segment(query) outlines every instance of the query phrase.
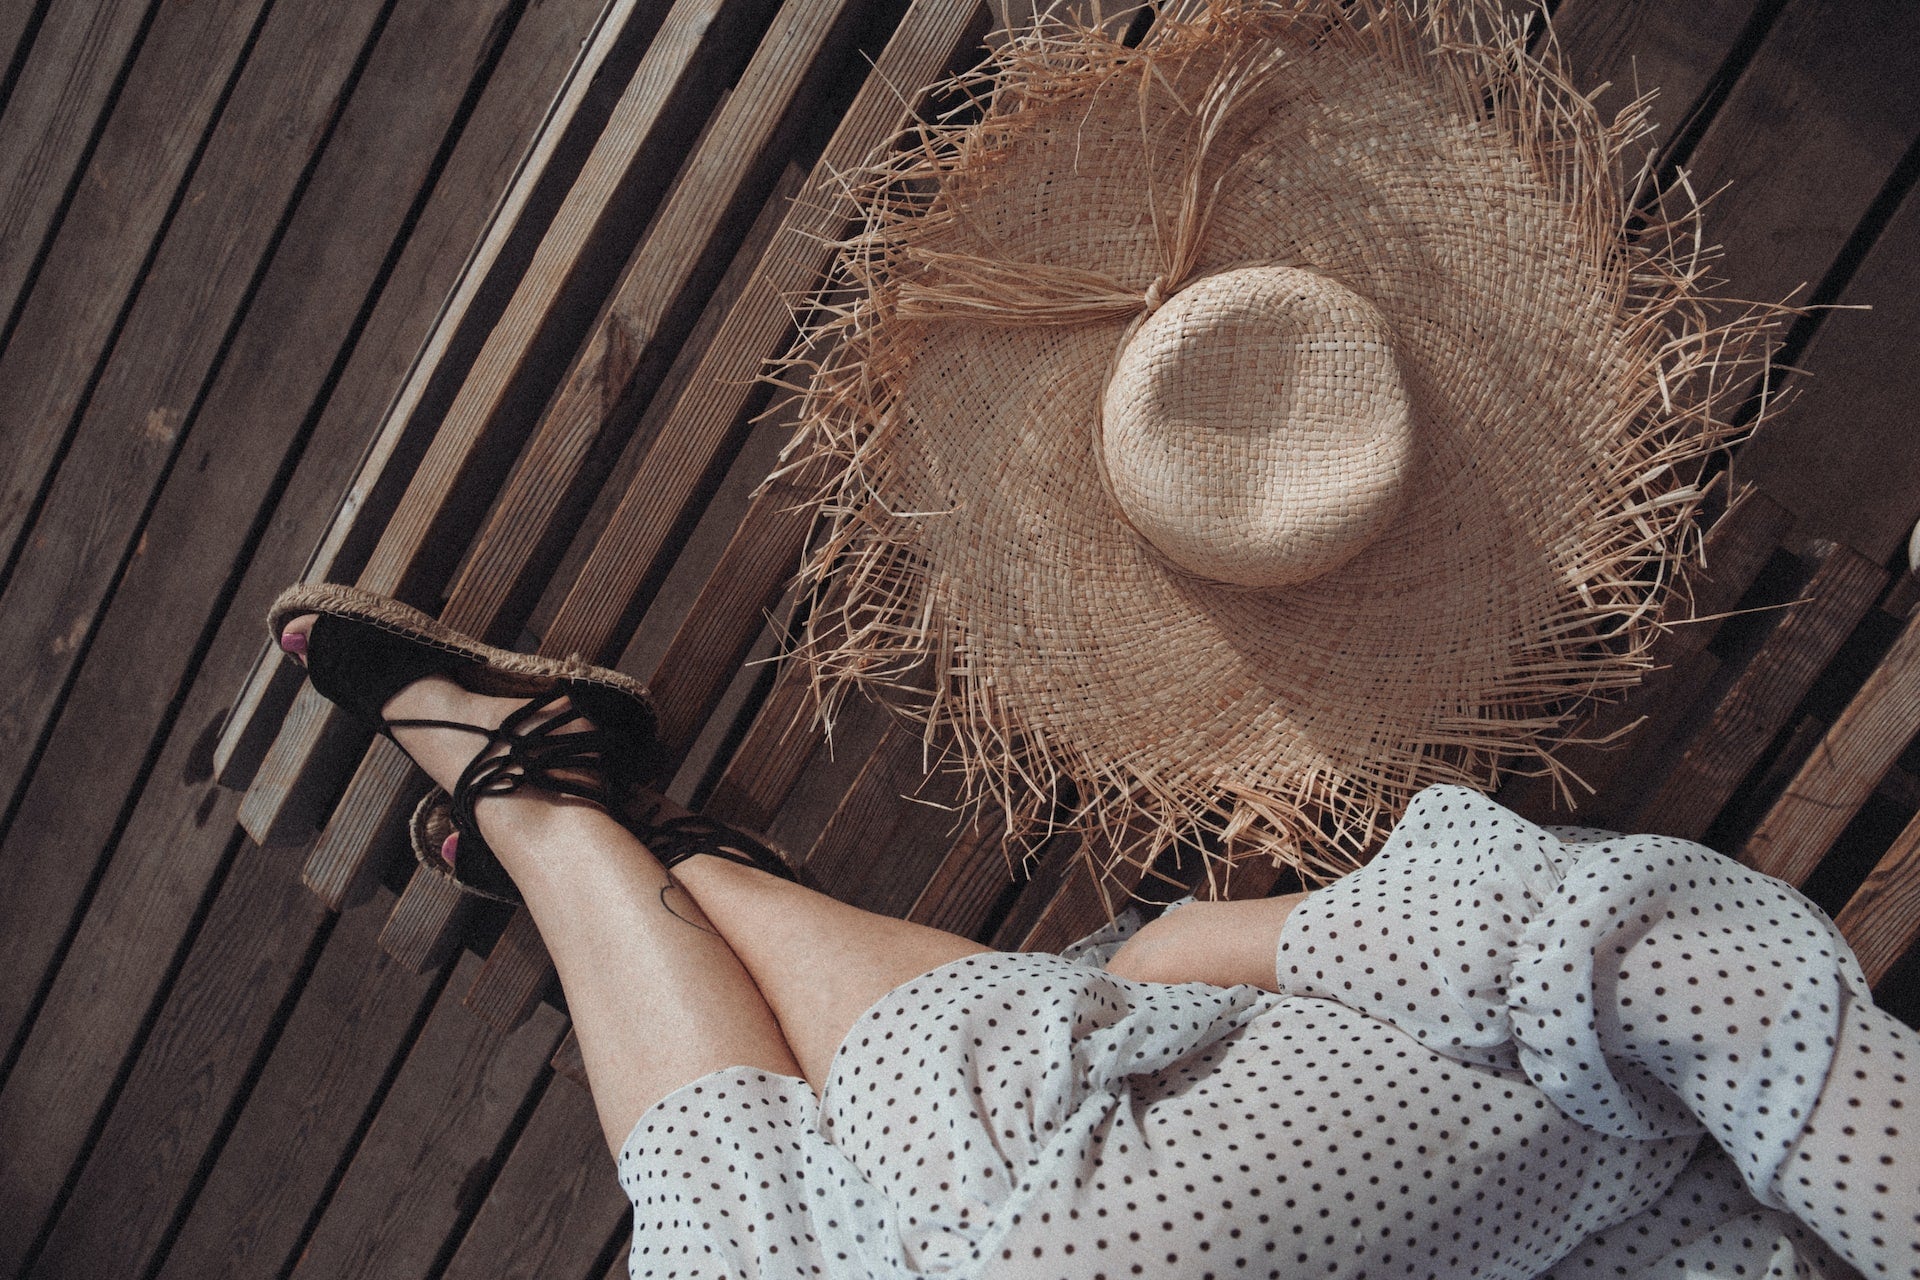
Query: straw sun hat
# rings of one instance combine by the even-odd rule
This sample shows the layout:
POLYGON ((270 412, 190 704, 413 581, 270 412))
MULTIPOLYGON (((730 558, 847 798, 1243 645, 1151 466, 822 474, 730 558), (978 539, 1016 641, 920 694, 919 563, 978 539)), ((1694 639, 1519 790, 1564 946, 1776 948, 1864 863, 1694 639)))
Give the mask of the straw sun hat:
POLYGON ((1022 34, 989 69, 958 81, 973 109, 922 129, 852 182, 861 227, 843 251, 838 303, 808 330, 787 375, 805 388, 789 470, 823 477, 823 529, 803 574, 819 601, 797 651, 827 706, 855 685, 875 688, 926 726, 930 746, 1021 839, 1072 828, 1097 871, 1148 862, 1176 838, 1203 845, 1215 874, 1244 858, 1274 859, 1317 879, 1355 866, 1424 784, 1492 785, 1504 769, 1544 769, 1584 703, 1635 683, 1700 498, 1691 464, 1724 443, 1778 308, 1723 315, 1705 302, 1693 201, 1673 213, 1625 160, 1647 132, 1642 102, 1607 124, 1569 82, 1554 51, 1476 0, 1406 6, 1387 0, 1226 0, 1187 18, 1161 16, 1138 47, 1054 21, 1022 34))

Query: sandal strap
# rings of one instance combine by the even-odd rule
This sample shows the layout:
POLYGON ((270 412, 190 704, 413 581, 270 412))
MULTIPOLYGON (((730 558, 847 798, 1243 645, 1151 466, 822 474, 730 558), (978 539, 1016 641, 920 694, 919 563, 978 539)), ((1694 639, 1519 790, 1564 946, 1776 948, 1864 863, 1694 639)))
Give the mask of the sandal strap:
POLYGON ((797 874, 777 853, 742 831, 701 814, 689 813, 667 818, 660 817, 661 807, 657 802, 646 811, 627 810, 627 825, 664 867, 671 868, 697 855, 709 855, 762 870, 788 880, 797 881, 797 874))
POLYGON ((507 716, 496 730, 467 725, 451 725, 486 737, 490 745, 505 748, 497 753, 483 748, 466 767, 450 794, 451 815, 457 830, 474 837, 478 831, 474 809, 480 798, 507 795, 526 787, 583 799, 615 812, 616 780, 607 775, 632 753, 632 733, 599 728, 563 733, 558 730, 586 718, 576 707, 554 713, 553 706, 569 697, 569 689, 562 687, 528 701, 507 716), (563 770, 583 775, 579 777, 560 776, 563 770))

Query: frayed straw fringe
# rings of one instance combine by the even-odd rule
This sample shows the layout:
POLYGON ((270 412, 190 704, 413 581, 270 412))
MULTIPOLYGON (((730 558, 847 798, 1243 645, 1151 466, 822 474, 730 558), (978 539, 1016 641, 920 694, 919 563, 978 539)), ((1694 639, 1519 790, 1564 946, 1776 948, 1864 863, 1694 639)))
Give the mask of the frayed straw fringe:
POLYGON ((780 475, 832 475, 819 494, 821 526, 801 579, 822 597, 791 657, 806 666, 821 718, 855 686, 881 692, 925 727, 930 752, 962 771, 971 804, 1001 809, 1010 849, 1030 849, 1055 830, 1075 831, 1097 880, 1147 866, 1176 841, 1205 844, 1215 889, 1240 858, 1274 859, 1314 882, 1338 876, 1369 855, 1417 789, 1440 781, 1490 789, 1505 770, 1548 774, 1570 801, 1579 783, 1552 755, 1585 709, 1642 678, 1678 551, 1696 552, 1697 463, 1732 438, 1732 419, 1787 308, 1753 304, 1728 319, 1705 295, 1712 255, 1700 235, 1698 201, 1684 179, 1658 191, 1648 164, 1628 169, 1628 155, 1650 132, 1644 96, 1607 123, 1569 81, 1551 34, 1529 53, 1524 26, 1483 0, 1407 5, 1388 0, 1215 0, 1185 19, 1163 16, 1136 50, 1097 33, 1040 25, 989 67, 943 86, 963 103, 945 118, 915 127, 847 185, 858 223, 791 356, 774 378, 801 393, 800 422, 780 475), (1641 394, 1602 429, 1608 446, 1593 487, 1606 503, 1564 554, 1563 580, 1581 584, 1492 684, 1483 703, 1437 719, 1417 742, 1385 744, 1365 760, 1307 760, 1275 786, 1185 772, 1166 760, 1098 758, 1047 732, 975 664, 965 625, 948 610, 911 530, 925 514, 889 505, 898 386, 924 324, 974 320, 1005 327, 1136 321, 1185 284, 1201 252, 1224 173, 1207 182, 1209 150, 1262 83, 1283 72, 1304 48, 1365 57, 1444 84, 1448 98, 1511 145, 1580 228, 1577 268, 1605 284, 1628 380, 1641 394), (1004 260, 987 231, 966 224, 966 192, 992 183, 1009 144, 1036 110, 1081 101, 1110 83, 1137 80, 1144 123, 1150 93, 1175 91, 1167 70, 1195 57, 1217 62, 1204 94, 1181 103, 1190 123, 1173 187, 1147 193, 1160 274, 1143 292, 1091 271, 1004 260))

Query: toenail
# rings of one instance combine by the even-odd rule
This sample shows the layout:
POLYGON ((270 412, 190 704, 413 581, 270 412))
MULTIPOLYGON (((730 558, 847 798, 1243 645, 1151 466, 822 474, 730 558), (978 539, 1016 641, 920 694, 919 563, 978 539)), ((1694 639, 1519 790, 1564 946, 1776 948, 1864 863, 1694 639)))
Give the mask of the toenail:
POLYGON ((458 831, 448 835, 441 846, 440 853, 441 858, 451 867, 456 866, 457 853, 459 840, 458 831))
POLYGON ((280 635, 279 644, 284 652, 297 656, 304 656, 307 651, 307 638, 304 633, 289 631, 280 635))

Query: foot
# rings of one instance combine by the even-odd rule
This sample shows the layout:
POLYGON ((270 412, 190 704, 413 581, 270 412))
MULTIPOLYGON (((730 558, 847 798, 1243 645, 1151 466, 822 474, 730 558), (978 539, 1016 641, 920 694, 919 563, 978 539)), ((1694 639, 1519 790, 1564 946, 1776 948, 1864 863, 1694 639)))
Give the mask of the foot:
MULTIPOLYGON (((406 685, 383 705, 382 717, 389 721, 416 719, 440 720, 492 729, 524 703, 524 698, 494 697, 470 692, 449 677, 435 674, 406 685)), ((477 735, 452 729, 400 727, 393 732, 402 747, 442 788, 450 789, 484 744, 477 735)), ((279 639, 282 650, 304 665, 307 641, 317 615, 307 614, 290 621, 279 639)), ((592 726, 579 720, 560 731, 572 732, 592 726)), ((560 714, 568 705, 563 701, 556 706, 555 714, 560 714)))
MULTIPOLYGON (((430 675, 400 688, 381 708, 382 718, 390 722, 406 720, 439 720, 491 730, 526 703, 524 698, 492 696, 472 692, 447 675, 430 675)), ((443 790, 452 791, 470 763, 482 751, 503 749, 486 743, 478 734, 450 728, 399 726, 391 730, 397 743, 443 790)), ((304 666, 309 636, 318 615, 306 614, 289 621, 278 640, 282 650, 304 666)), ((575 804, 574 800, 529 787, 498 798, 498 802, 515 801, 508 809, 537 805, 575 804)), ((556 729, 559 734, 582 732, 594 726, 584 719, 577 719, 556 729)), ((441 854, 450 865, 455 861, 458 836, 450 836, 441 854)), ((548 718, 566 714, 570 704, 561 699, 548 718)), ((501 809, 501 804, 490 798, 486 809, 501 809)))

